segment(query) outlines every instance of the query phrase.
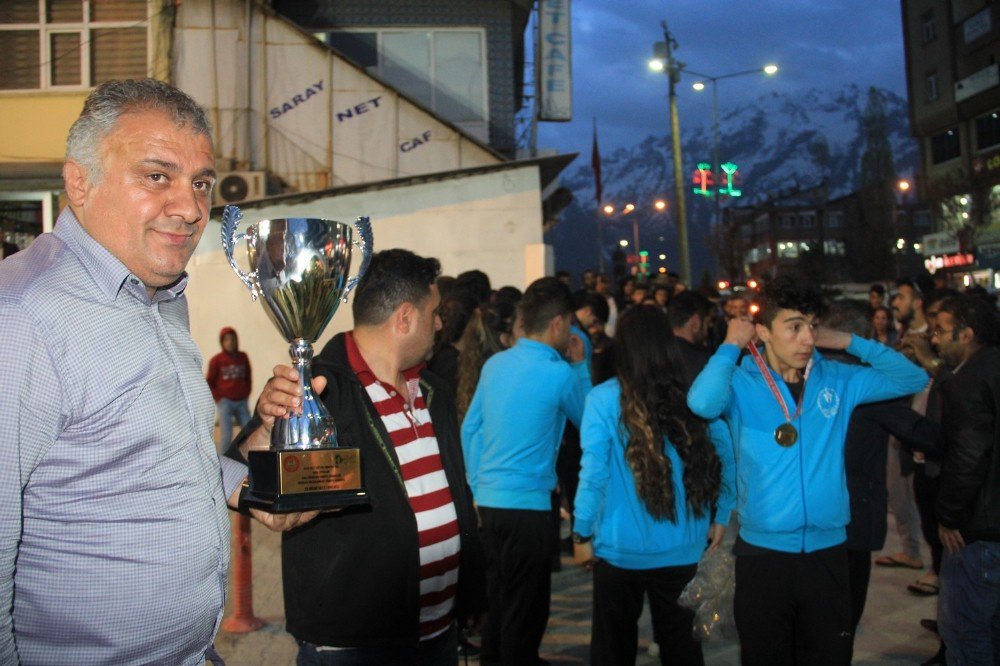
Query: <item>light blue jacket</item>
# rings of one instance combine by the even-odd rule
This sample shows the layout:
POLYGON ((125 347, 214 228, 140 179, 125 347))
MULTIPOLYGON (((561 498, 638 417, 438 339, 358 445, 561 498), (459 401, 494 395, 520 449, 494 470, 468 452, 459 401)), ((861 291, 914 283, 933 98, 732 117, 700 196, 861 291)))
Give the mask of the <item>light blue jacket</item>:
POLYGON ((493 508, 551 510, 551 493, 556 485, 555 461, 567 417, 579 428, 586 396, 590 388, 589 372, 585 361, 568 364, 553 347, 523 337, 512 348, 492 356, 484 365, 480 380, 462 426, 462 442, 468 480, 477 505, 493 508))
MULTIPOLYGON (((687 397, 691 411, 707 419, 722 417, 728 425, 735 445, 737 504, 742 539, 753 545, 785 552, 811 552, 843 543, 850 516, 844 464, 844 445, 850 415, 857 404, 886 400, 912 394, 924 388, 929 380, 925 372, 897 352, 877 342, 853 336, 847 351, 871 367, 849 365, 825 359, 816 351, 811 372, 805 384, 801 416, 792 422, 799 434, 797 443, 787 448, 777 445, 773 431, 785 421, 784 413, 749 354, 737 368, 740 350, 734 345, 722 344, 694 383, 687 397)), ((782 378, 768 367, 791 413, 796 403, 782 378)))
MULTIPOLYGON (((665 452, 671 462, 677 520, 656 519, 647 510, 636 489, 633 473, 624 457, 629 435, 621 421, 620 387, 617 379, 611 379, 594 388, 587 398, 581 433, 583 453, 579 485, 574 504, 574 530, 584 536, 594 535, 594 555, 617 567, 628 569, 646 569, 693 564, 699 560, 707 544, 711 510, 696 519, 687 509, 682 476, 685 467, 672 444, 664 437, 665 452)), ((727 428, 720 422, 715 422, 711 434, 722 463, 722 485, 714 522, 727 525, 734 502, 734 462, 727 428)))

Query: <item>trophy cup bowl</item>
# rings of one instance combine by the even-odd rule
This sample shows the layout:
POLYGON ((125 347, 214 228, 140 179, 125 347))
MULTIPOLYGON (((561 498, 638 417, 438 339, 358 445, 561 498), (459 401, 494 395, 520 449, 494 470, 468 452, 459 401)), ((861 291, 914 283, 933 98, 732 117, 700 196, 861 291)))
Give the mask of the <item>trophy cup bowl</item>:
POLYGON ((313 218, 291 218, 263 220, 241 232, 236 231, 243 214, 237 206, 229 205, 223 210, 222 245, 232 269, 249 289, 252 300, 260 300, 269 318, 290 345, 289 352, 300 378, 302 413, 275 420, 269 450, 252 450, 248 453, 249 483, 241 502, 274 514, 369 503, 363 483, 360 449, 338 445, 336 425, 324 404, 312 394, 310 364, 313 354, 312 346, 366 270, 373 250, 370 219, 360 216, 352 226, 342 222, 313 218), (233 256, 236 244, 245 238, 250 272, 242 272, 233 256), (361 251, 361 264, 357 276, 348 278, 354 246, 361 251))

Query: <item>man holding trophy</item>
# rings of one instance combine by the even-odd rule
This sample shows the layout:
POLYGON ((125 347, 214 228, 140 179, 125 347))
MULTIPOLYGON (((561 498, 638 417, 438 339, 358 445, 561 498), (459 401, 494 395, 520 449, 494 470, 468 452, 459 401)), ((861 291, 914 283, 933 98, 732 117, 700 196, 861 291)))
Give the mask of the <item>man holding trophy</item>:
MULTIPOLYGON (((302 307, 284 307, 285 297, 268 298, 281 280, 267 280, 277 274, 251 249, 251 291, 259 285, 272 319, 291 342, 296 368, 279 365, 262 393, 254 417, 226 454, 238 461, 251 457, 251 479, 241 504, 276 511, 321 509, 297 514, 300 527, 282 535, 283 582, 287 629, 300 643, 298 664, 457 664, 457 625, 475 620, 485 607, 485 574, 474 505, 466 482, 454 398, 448 386, 424 367, 441 321, 437 315, 439 262, 402 249, 375 253, 357 284, 353 304, 354 330, 334 336, 311 365, 317 379, 302 385, 309 366, 298 361, 297 340, 308 340, 312 335, 286 323, 286 314, 299 313, 302 307), (313 393, 322 394, 323 415, 311 404, 313 393), (310 485, 300 481, 300 469, 312 468, 310 485), (288 439, 280 430, 313 433, 288 439)), ((269 247, 260 234, 276 234, 275 221, 263 221, 247 234, 251 241, 269 247)), ((300 296, 305 279, 297 279, 284 293, 297 290, 296 302, 313 302, 300 296)), ((232 240, 235 226, 224 228, 224 243, 232 240)), ((347 266, 332 281, 342 287, 347 266)), ((277 228, 295 226, 292 220, 278 222, 277 228)), ((337 247, 339 240, 314 246, 337 247)))

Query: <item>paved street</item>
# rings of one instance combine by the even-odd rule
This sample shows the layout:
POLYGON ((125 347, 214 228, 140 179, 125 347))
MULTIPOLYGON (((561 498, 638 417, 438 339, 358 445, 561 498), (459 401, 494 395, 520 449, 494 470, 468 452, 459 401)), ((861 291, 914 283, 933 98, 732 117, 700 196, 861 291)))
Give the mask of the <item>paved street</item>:
MULTIPOLYGON (((872 665, 915 664, 927 659, 937 648, 936 639, 918 624, 919 618, 934 617, 935 598, 918 598, 906 591, 905 585, 919 576, 916 571, 873 567, 872 585, 856 645, 854 664, 872 665)), ((254 578, 254 601, 256 614, 268 622, 266 627, 254 633, 238 635, 220 632, 216 642, 217 649, 230 666, 280 665, 293 664, 297 646, 284 629, 283 606, 280 578, 280 537, 255 524, 252 531, 254 578)), ((568 556, 563 556, 563 571, 553 575, 552 612, 542 648, 543 657, 555 664, 586 664, 590 627, 591 589, 588 576, 577 569, 568 556)), ((738 645, 729 643, 707 646, 706 653, 708 664, 738 665, 738 645)), ((643 620, 640 638, 643 649, 637 662, 640 666, 660 663, 645 653, 651 634, 648 621, 643 620)), ((890 515, 890 533, 886 552, 895 552, 897 542, 890 515)), ((925 563, 930 558, 925 549, 925 563)), ((479 663, 471 658, 468 663, 479 663)))

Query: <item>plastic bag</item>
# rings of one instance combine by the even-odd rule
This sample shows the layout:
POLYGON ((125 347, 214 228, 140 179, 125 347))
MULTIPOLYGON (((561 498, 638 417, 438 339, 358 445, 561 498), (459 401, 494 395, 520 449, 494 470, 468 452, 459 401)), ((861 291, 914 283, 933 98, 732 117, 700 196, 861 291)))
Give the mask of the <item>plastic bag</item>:
POLYGON ((695 575, 678 597, 678 602, 681 606, 694 610, 694 638, 702 642, 717 642, 738 640, 734 616, 735 568, 735 558, 725 547, 704 552, 695 575))

